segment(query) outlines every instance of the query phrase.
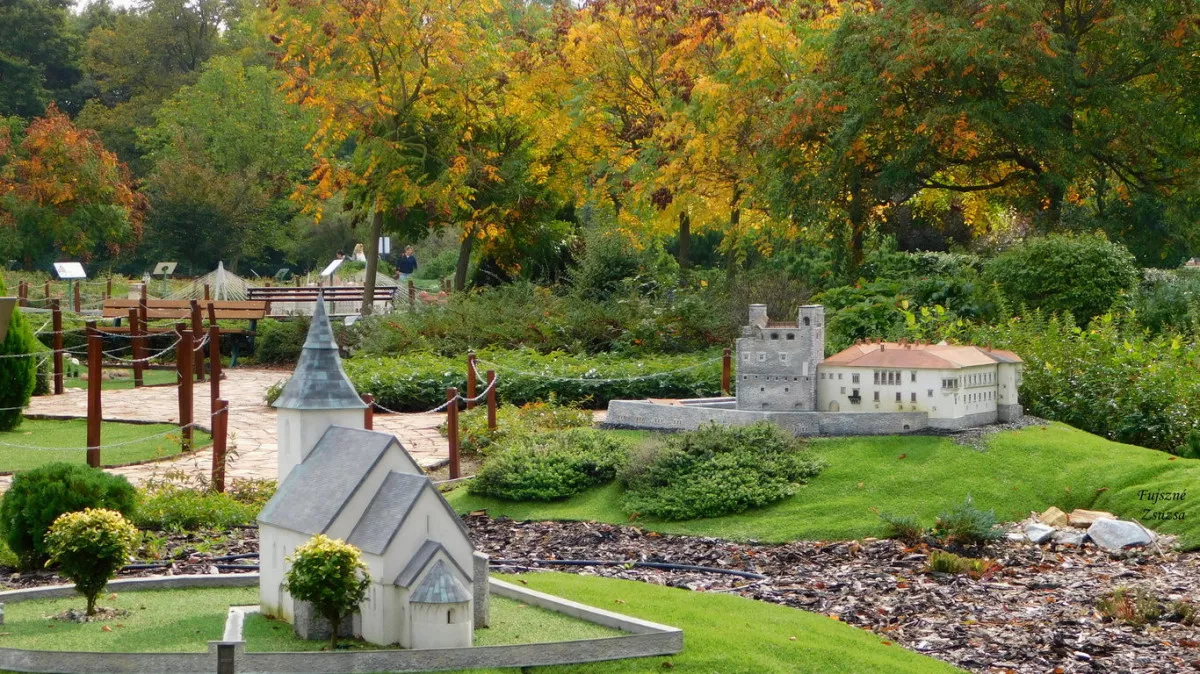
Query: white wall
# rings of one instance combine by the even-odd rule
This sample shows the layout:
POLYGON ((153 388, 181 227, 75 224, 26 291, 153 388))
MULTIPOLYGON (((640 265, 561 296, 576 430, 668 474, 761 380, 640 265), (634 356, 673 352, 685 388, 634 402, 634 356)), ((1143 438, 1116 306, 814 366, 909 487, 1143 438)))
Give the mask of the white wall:
POLYGON ((363 409, 344 410, 300 410, 284 408, 277 410, 278 480, 281 483, 295 466, 303 461, 330 426, 335 425, 358 429, 362 429, 365 422, 363 409))
POLYGON ((293 605, 290 595, 282 588, 284 576, 289 566, 285 560, 298 547, 308 541, 310 537, 277 527, 263 524, 260 528, 260 605, 264 613, 281 618, 290 623, 293 619, 293 605))
POLYGON ((931 419, 953 418, 995 410, 1000 398, 998 390, 1000 380, 995 364, 967 368, 940 370, 922 369, 878 368, 882 372, 888 370, 899 373, 899 384, 875 383, 874 374, 877 368, 835 366, 823 364, 819 367, 817 383, 818 393, 818 411, 831 412, 830 402, 837 402, 836 412, 926 412, 931 419), (856 388, 862 400, 856 406, 848 400, 856 388), (943 380, 958 379, 958 388, 943 387, 943 380), (853 377, 859 375, 859 382, 854 384, 853 377), (875 393, 879 393, 879 401, 875 401, 875 393), (898 392, 901 400, 895 399, 898 392))
POLYGON ((387 550, 383 577, 396 578, 408 564, 412 555, 427 539, 443 544, 455 563, 469 576, 461 580, 469 587, 471 583, 469 575, 473 573, 473 547, 469 539, 454 521, 457 516, 442 505, 441 501, 433 491, 426 489, 414 505, 403 527, 387 550))
POLYGON ((410 604, 412 617, 410 624, 412 648, 422 649, 435 648, 470 647, 473 642, 473 618, 469 602, 455 604, 410 604), (454 612, 448 623, 448 612, 454 612))

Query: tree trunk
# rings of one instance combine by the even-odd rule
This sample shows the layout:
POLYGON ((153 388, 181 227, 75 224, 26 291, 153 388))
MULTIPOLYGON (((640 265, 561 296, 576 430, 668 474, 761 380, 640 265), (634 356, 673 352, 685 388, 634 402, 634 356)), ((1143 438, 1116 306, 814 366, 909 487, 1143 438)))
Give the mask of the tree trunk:
POLYGON ((329 649, 331 652, 336 650, 338 634, 342 620, 341 616, 334 615, 330 616, 326 616, 331 628, 331 632, 329 649))
POLYGON ((741 214, 740 201, 742 195, 740 184, 735 184, 730 203, 729 228, 725 236, 726 254, 726 277, 730 282, 735 278, 737 255, 736 247, 740 226, 740 218, 741 214))
POLYGON ((474 227, 464 230, 463 238, 460 244, 460 251, 456 266, 454 282, 454 287, 456 291, 463 291, 465 287, 470 258, 473 246, 474 238, 474 227))
POLYGON ((97 598, 97 595, 88 595, 87 600, 86 615, 91 616, 95 615, 95 606, 97 598))
POLYGON ((379 253, 378 248, 379 239, 382 233, 383 221, 383 212, 377 209, 373 216, 368 240, 365 247, 367 260, 365 274, 362 306, 360 312, 363 317, 372 314, 379 253))
POLYGON ((867 223, 867 208, 861 183, 861 176, 856 168, 851 179, 850 190, 851 199, 848 211, 851 229, 848 245, 849 251, 849 271, 855 272, 861 267, 864 257, 864 242, 867 223))
POLYGON ((678 262, 681 268, 688 269, 691 265, 691 241, 690 218, 686 212, 680 212, 679 217, 678 254, 678 262))

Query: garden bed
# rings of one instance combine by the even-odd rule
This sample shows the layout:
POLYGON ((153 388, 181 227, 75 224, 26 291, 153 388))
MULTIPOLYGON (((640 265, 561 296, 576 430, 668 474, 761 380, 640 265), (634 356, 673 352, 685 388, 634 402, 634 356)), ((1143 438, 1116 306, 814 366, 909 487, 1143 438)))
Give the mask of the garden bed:
MULTIPOLYGON (((87 428, 87 419, 27 419, 14 431, 0 432, 0 474, 29 469, 51 462, 86 463, 87 428)), ((101 446, 123 444, 119 447, 103 448, 101 452, 102 467, 115 467, 169 458, 181 454, 178 426, 171 424, 145 424, 114 422, 103 422, 101 426, 101 446)), ((194 446, 198 448, 209 444, 212 440, 206 432, 194 430, 194 446)))

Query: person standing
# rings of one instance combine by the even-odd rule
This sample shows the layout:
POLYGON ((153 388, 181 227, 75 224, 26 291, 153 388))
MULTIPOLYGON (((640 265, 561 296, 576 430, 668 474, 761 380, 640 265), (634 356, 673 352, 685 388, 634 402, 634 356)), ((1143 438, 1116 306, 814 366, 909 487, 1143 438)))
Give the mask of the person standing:
POLYGON ((413 246, 410 245, 405 247, 403 256, 401 256, 397 262, 396 268, 399 273, 399 279, 402 281, 409 279, 416 270, 418 265, 413 246))

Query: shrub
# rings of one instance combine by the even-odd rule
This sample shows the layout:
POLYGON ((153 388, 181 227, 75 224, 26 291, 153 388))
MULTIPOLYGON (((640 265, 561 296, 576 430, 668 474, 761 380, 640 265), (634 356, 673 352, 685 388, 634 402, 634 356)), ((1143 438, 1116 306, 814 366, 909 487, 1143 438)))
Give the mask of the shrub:
POLYGON ((293 598, 311 603, 316 613, 326 618, 331 626, 330 649, 336 648, 338 632, 342 619, 353 613, 366 596, 370 583, 367 566, 363 563, 359 549, 352 545, 318 534, 287 558, 291 565, 285 575, 285 587, 293 598))
POLYGON ((1098 598, 1096 605, 1097 611, 1104 617, 1110 620, 1119 621, 1135 626, 1139 626, 1155 622, 1163 616, 1163 609, 1153 595, 1144 590, 1135 590, 1131 591, 1126 588, 1118 588, 1098 598))
POLYGON ((994 511, 984 511, 974 507, 972 498, 968 496, 964 502, 939 515, 935 523, 932 534, 947 544, 974 545, 1000 539, 1004 533, 996 526, 997 519, 994 511))
POLYGON ((1156 333, 1183 332, 1200 333, 1200 275, 1190 270, 1169 271, 1154 269, 1147 269, 1139 286, 1130 299, 1130 305, 1139 323, 1156 333))
POLYGON ((264 402, 269 406, 273 405, 276 400, 280 397, 287 383, 288 379, 281 379, 268 387, 264 394, 264 402))
POLYGON ((1024 305, 1051 313, 1069 313, 1084 321, 1108 311, 1120 297, 1133 290, 1138 280, 1138 272, 1132 254, 1122 245, 1111 242, 1102 235, 1055 235, 1027 240, 989 261, 986 266, 987 277, 998 284, 1012 306, 1024 305))
POLYGON ((932 550, 929 555, 925 569, 926 573, 945 573, 957 575, 966 575, 977 580, 998 570, 1002 566, 993 560, 963 557, 950 552, 939 550, 932 550))
POLYGON ((259 321, 255 338, 254 358, 258 363, 267 364, 294 363, 298 358, 306 338, 310 321, 309 317, 298 317, 294 320, 286 321, 267 319, 259 321))
MULTIPOLYGON (((592 412, 574 406, 558 404, 555 397, 546 402, 532 402, 519 406, 508 404, 498 405, 496 415, 496 430, 489 430, 487 426, 487 407, 477 407, 460 415, 459 441, 461 451, 473 453, 484 453, 495 444, 504 445, 518 438, 545 432, 592 426, 593 420, 592 412)), ((444 424, 439 429, 444 435, 447 429, 444 424)))
POLYGON ((176 486, 145 493, 134 514, 133 520, 140 528, 178 532, 191 531, 203 528, 216 528, 225 529, 253 524, 262 506, 243 503, 230 494, 176 486))
POLYGON ((623 464, 626 454, 625 446, 610 435, 600 431, 575 429, 559 432, 519 437, 510 445, 488 457, 469 487, 471 493, 518 501, 549 501, 566 497, 614 480, 619 466, 623 464))
MULTIPOLYGON (((528 350, 514 351, 484 351, 479 353, 479 370, 496 369, 498 378, 498 393, 502 401, 516 405, 548 400, 555 395, 559 403, 602 408, 612 399, 689 398, 720 395, 720 355, 716 353, 631 358, 608 354, 588 357, 554 353, 544 355, 528 350)), ((445 388, 453 386, 465 391, 466 358, 446 358, 428 353, 413 353, 400 356, 381 358, 354 357, 344 362, 345 369, 357 391, 373 394, 381 405, 394 410, 407 412, 427 410, 445 402, 445 388)))
MULTIPOLYGON (((37 350, 38 344, 26 319, 19 310, 13 310, 6 337, 0 344, 0 431, 8 431, 17 427, 23 419, 22 407, 27 406, 35 388, 37 375, 37 350), (24 357, 5 357, 19 354, 31 354, 24 357)), ((4 283, 0 280, 0 296, 6 295, 4 283)))
POLYGON ((927 532, 925 527, 921 525, 918 519, 912 516, 899 516, 883 513, 879 515, 887 530, 887 537, 899 540, 907 544, 912 545, 922 542, 927 532))
POLYGON ((727 427, 712 423, 693 431, 671 436, 660 442, 642 447, 630 457, 630 462, 619 472, 619 480, 627 488, 622 507, 631 514, 649 515, 667 520, 682 520, 731 514, 766 505, 793 495, 801 483, 819 473, 823 464, 806 456, 801 441, 768 421, 744 427, 727 427))
POLYGON ((92 508, 115 510, 123 515, 132 514, 136 501, 136 491, 125 477, 107 473, 101 470, 78 464, 54 463, 16 474, 10 487, 0 502, 0 519, 5 539, 25 568, 35 568, 47 561, 47 551, 44 538, 50 525, 62 514, 92 508))
POLYGON ((138 531, 118 511, 90 508, 80 512, 64 513, 53 522, 46 536, 46 542, 51 562, 57 564, 61 573, 74 582, 76 590, 87 599, 87 616, 94 616, 96 599, 117 571, 126 564, 139 539, 138 531))

